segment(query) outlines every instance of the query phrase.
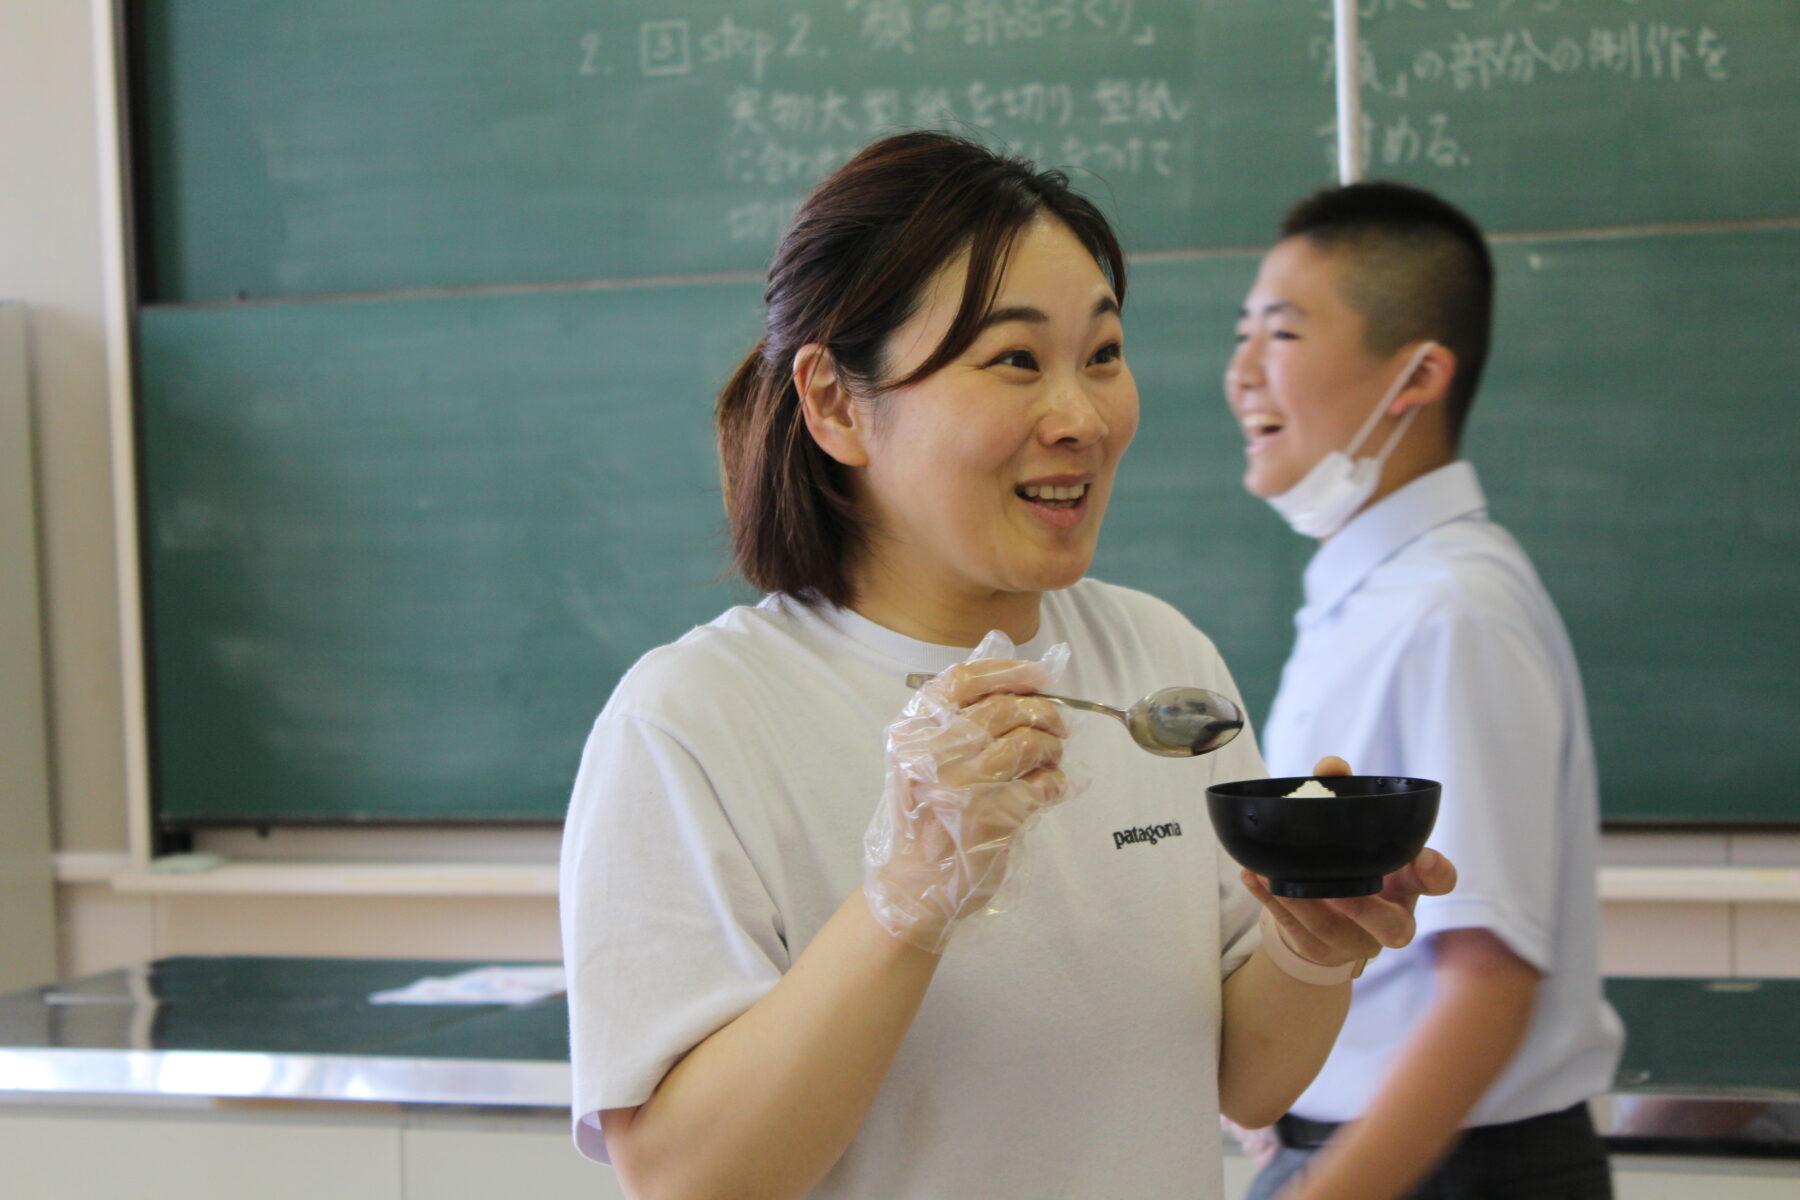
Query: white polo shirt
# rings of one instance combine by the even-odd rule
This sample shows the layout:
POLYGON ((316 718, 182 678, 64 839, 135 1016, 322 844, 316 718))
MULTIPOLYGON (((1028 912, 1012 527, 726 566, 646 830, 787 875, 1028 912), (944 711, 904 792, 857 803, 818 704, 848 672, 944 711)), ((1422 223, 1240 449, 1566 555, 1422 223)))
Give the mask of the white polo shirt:
POLYGON ((1359 514, 1316 553, 1305 572, 1305 605, 1296 617, 1298 636, 1264 734, 1271 775, 1304 775, 1322 754, 1342 755, 1358 773, 1428 777, 1444 784, 1440 812, 1430 843, 1456 863, 1460 881, 1452 895, 1419 899, 1417 940, 1405 950, 1383 952, 1356 983, 1350 1016, 1323 1071, 1294 1106, 1295 1114, 1324 1122, 1361 1117, 1433 1000, 1434 934, 1461 927, 1490 929, 1543 976, 1530 1029, 1518 1054, 1468 1117, 1466 1125, 1499 1124, 1557 1110, 1610 1090, 1623 1042, 1622 1026, 1601 995, 1597 963, 1597 781, 1580 677, 1563 624, 1522 548, 1490 519, 1473 466, 1457 462, 1421 477, 1359 514))

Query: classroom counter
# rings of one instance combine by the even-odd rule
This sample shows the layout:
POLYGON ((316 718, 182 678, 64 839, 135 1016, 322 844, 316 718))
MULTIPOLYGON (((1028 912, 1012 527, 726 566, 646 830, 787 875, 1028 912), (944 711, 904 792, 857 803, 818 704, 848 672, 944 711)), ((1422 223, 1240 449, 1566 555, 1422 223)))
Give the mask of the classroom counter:
POLYGON ((228 956, 171 958, 0 997, 0 1090, 150 1097, 199 1097, 567 1108, 570 1095, 566 1008, 561 994, 526 1004, 376 1004, 370 996, 489 964, 444 961, 228 956))
MULTIPOLYGON (((569 1096, 565 1003, 560 994, 521 1004, 399 1004, 370 1002, 371 995, 483 965, 447 961, 256 957, 178 957, 0 997, 0 1093, 35 1094, 42 1100, 108 1097, 151 1103, 224 1098, 540 1110, 566 1108, 569 1096)), ((1614 978, 1605 987, 1629 1030, 1626 1053, 1614 1092, 1596 1106, 1610 1149, 1627 1154, 1800 1159, 1800 980, 1614 978)))

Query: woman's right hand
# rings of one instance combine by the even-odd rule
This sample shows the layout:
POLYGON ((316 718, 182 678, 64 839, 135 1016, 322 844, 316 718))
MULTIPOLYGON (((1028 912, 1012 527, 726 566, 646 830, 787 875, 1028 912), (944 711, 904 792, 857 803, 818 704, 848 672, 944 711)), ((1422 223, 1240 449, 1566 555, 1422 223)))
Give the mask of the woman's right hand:
POLYGON ((918 688, 898 721, 888 728, 886 782, 881 806, 865 839, 865 894, 875 919, 894 936, 933 953, 942 952, 956 923, 986 910, 1014 863, 1019 839, 1040 811, 1064 798, 1069 786, 1060 766, 1066 730, 1060 705, 1032 694, 1043 689, 1061 662, 1052 651, 1053 663, 982 657, 955 665, 918 688))

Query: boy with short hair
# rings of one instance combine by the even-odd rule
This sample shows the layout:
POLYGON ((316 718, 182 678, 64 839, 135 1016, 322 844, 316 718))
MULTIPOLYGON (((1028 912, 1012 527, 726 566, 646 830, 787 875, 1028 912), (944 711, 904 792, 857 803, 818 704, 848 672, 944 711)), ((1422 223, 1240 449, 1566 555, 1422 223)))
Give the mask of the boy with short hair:
POLYGON ((1291 210, 1245 301, 1225 382, 1228 400, 1248 436, 1245 486, 1321 547, 1308 565, 1296 639, 1263 739, 1272 775, 1301 775, 1327 749, 1368 773, 1428 777, 1444 784, 1434 843, 1458 864, 1462 881, 1453 895, 1420 900, 1416 942, 1373 960, 1355 986, 1351 1014, 1323 1072, 1275 1127, 1282 1146, 1249 1195, 1299 1200, 1510 1195, 1582 1199, 1611 1196, 1609 1171, 1585 1101, 1610 1089, 1623 1039, 1618 1020, 1601 995, 1597 964, 1597 783, 1580 679, 1564 626, 1522 549, 1491 519, 1474 469, 1457 448, 1489 348, 1494 270, 1480 230, 1467 216, 1432 194, 1394 183, 1362 183, 1322 191, 1291 210))

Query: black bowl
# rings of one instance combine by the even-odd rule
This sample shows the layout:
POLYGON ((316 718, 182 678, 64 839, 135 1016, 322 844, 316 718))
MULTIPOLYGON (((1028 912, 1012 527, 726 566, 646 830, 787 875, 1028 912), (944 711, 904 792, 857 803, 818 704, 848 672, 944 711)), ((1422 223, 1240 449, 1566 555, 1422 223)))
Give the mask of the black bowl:
POLYGON ((1212 785, 1206 793, 1211 822, 1223 847, 1238 864, 1268 878, 1271 892, 1285 897, 1312 898, 1366 895, 1379 892, 1385 875, 1409 863, 1422 849, 1435 821, 1442 787, 1437 782, 1416 778, 1348 775, 1321 778, 1317 781, 1335 793, 1334 798, 1288 797, 1310 777, 1258 779, 1212 785))

